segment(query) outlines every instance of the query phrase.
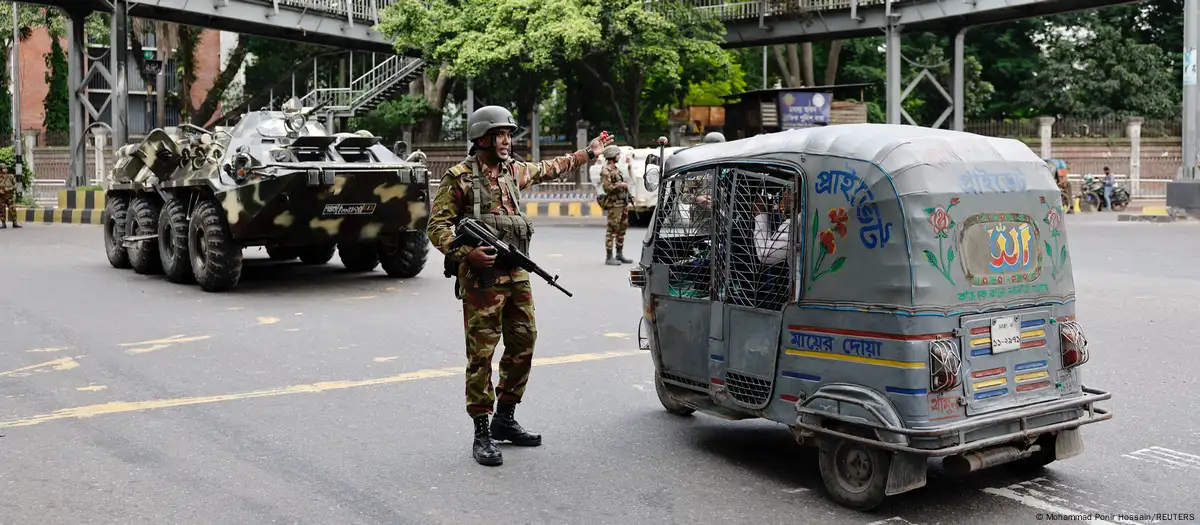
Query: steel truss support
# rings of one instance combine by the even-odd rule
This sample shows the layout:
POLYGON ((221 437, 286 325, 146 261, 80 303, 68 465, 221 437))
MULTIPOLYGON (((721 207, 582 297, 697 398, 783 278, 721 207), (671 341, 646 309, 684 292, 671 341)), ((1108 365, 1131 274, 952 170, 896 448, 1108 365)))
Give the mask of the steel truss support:
POLYGON ((929 70, 940 65, 926 65, 909 62, 921 71, 901 90, 902 77, 901 26, 892 24, 886 31, 886 89, 887 123, 900 125, 902 116, 911 125, 918 125, 902 106, 905 99, 922 80, 928 79, 942 95, 949 105, 931 127, 940 128, 947 118, 953 115, 952 130, 964 131, 965 111, 965 35, 969 28, 965 27, 960 29, 954 37, 952 97, 929 70))
POLYGON ((96 127, 106 127, 111 135, 114 149, 126 145, 128 134, 128 39, 127 0, 114 0, 113 5, 114 9, 111 17, 109 49, 99 56, 89 56, 86 44, 85 21, 92 11, 83 9, 66 9, 70 25, 68 33, 68 77, 69 91, 74 100, 69 109, 70 131, 70 144, 69 177, 66 183, 68 189, 88 185, 86 165, 89 132, 96 127), (104 79, 110 87, 110 92, 99 108, 92 104, 87 91, 87 85, 97 76, 104 79), (110 108, 111 125, 102 121, 102 113, 110 108), (105 58, 109 59, 106 66, 105 58))
MULTIPOLYGON (((70 142, 69 177, 66 182, 68 190, 87 185, 86 176, 86 123, 85 110, 92 112, 92 118, 97 119, 99 115, 91 105, 85 89, 96 67, 96 61, 85 75, 86 54, 85 21, 90 12, 85 10, 66 10, 70 26, 68 30, 68 77, 69 90, 72 100, 69 106, 69 134, 70 142)), ((107 76, 106 70, 103 74, 107 76)))

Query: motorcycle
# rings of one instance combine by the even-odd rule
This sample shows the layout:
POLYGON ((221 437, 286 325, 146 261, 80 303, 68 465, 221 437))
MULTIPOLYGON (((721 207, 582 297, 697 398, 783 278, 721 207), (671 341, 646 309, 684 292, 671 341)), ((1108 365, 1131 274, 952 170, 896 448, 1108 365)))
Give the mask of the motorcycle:
MULTIPOLYGON (((1086 176, 1082 185, 1081 191, 1086 202, 1094 209, 1098 211, 1103 209, 1106 205, 1104 197, 1104 185, 1103 180, 1095 177, 1086 176)), ((1128 205, 1131 199, 1130 195, 1126 189, 1118 185, 1112 188, 1110 196, 1113 211, 1123 211, 1128 205)))

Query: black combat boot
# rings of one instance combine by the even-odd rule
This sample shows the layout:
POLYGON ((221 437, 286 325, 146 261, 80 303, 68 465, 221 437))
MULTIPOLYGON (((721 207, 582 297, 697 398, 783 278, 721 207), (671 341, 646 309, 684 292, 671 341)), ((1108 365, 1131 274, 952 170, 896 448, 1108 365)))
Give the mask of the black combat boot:
POLYGON ((0 221, 0 229, 6 229, 7 227, 7 225, 5 221, 0 221))
POLYGON ((519 446, 539 446, 541 442, 541 435, 527 432, 514 418, 515 404, 500 404, 491 424, 491 435, 498 441, 507 441, 519 446))
POLYGON ((628 259, 623 256, 623 249, 618 248, 616 252, 616 259, 622 263, 628 264, 633 262, 632 260, 628 259))
POLYGON ((21 228, 23 227, 14 220, 12 223, 12 227, 15 228, 21 228))
POLYGON ((502 464, 503 460, 501 452, 496 445, 489 432, 488 418, 487 414, 473 417, 475 427, 473 447, 473 457, 480 465, 497 466, 502 464))
POLYGON ((610 250, 606 250, 606 258, 605 265, 620 265, 620 262, 613 258, 612 251, 610 250))

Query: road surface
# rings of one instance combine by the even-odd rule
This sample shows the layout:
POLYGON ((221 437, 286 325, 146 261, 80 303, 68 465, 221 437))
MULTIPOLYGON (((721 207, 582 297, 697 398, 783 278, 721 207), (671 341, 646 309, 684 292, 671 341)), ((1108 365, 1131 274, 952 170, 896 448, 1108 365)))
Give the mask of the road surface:
MULTIPOLYGON (((40 225, 0 231, 0 473, 0 523, 148 523, 751 523, 892 524, 1033 523, 1052 514, 1108 514, 1094 523, 1154 523, 1156 513, 1200 514, 1200 363, 1194 351, 1200 336, 1199 224, 1117 223, 1111 214, 1069 219, 1080 319, 1092 345, 1085 384, 1114 392, 1114 420, 1086 428, 1084 455, 1052 465, 1034 478, 1000 469, 952 479, 934 469, 927 487, 893 498, 871 515, 846 510, 824 499, 814 451, 797 446, 782 425, 759 421, 728 422, 704 415, 681 418, 666 414, 655 397, 649 355, 637 350, 638 293, 627 285, 627 268, 603 265, 603 229, 540 223, 532 251, 576 296, 570 299, 535 279, 539 332, 536 368, 517 419, 545 437, 542 448, 503 447, 505 464, 497 468, 480 467, 470 458, 471 423, 464 410, 461 313, 435 251, 422 275, 409 281, 343 273, 337 258, 322 268, 268 262, 256 248, 238 289, 216 295, 108 266, 96 226, 40 225)), ((629 245, 639 247, 644 229, 630 229, 629 245)))

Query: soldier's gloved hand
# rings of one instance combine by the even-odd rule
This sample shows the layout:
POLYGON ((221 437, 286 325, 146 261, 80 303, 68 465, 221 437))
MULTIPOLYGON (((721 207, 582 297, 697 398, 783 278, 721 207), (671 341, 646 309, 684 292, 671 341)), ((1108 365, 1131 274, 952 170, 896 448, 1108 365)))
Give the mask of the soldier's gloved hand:
POLYGON ((478 268, 485 268, 492 267, 496 258, 495 251, 493 247, 477 247, 467 254, 466 259, 471 266, 478 268))
POLYGON ((607 131, 603 131, 598 138, 592 140, 589 144, 589 148, 597 158, 602 156, 604 147, 613 143, 614 139, 607 131))

